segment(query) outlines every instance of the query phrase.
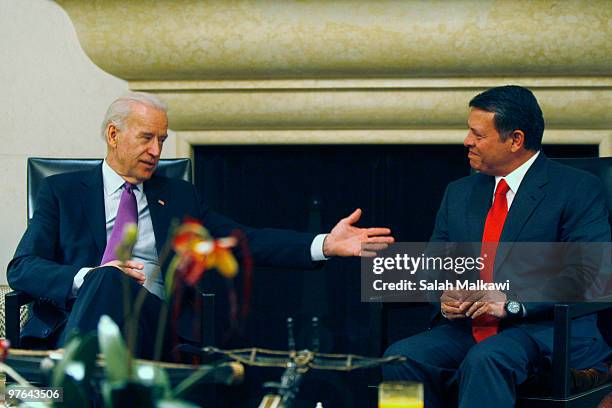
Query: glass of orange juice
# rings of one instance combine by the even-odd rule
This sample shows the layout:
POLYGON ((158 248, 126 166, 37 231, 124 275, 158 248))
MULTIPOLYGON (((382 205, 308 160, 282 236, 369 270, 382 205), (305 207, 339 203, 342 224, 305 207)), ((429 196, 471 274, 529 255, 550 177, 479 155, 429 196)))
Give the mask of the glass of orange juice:
POLYGON ((423 387, 422 383, 397 381, 393 381, 391 382, 384 382, 379 385, 378 394, 378 408, 424 408, 423 395, 423 387))

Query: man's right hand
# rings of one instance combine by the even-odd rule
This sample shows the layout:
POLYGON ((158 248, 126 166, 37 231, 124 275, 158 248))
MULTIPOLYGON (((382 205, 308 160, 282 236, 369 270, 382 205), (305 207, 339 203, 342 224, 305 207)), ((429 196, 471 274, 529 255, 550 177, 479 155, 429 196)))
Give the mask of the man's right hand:
POLYGON ((119 260, 114 260, 100 266, 113 266, 121 270, 123 273, 137 281, 141 285, 143 285, 146 277, 144 273, 139 271, 144 269, 144 264, 139 262, 130 260, 123 262, 119 260))
POLYGON ((440 298, 441 304, 441 312, 444 317, 449 320, 461 319, 466 318, 465 312, 461 310, 461 306, 463 302, 463 294, 459 291, 448 290, 443 292, 440 298))

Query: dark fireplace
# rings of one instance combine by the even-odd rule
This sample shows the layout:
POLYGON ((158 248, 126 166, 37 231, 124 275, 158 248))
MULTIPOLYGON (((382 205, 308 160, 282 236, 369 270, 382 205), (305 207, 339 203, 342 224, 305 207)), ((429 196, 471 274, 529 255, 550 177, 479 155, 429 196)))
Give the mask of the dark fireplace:
MULTIPOLYGON (((360 207, 364 212, 360 226, 389 226, 398 241, 427 241, 431 233, 436 213, 446 185, 451 181, 467 175, 470 171, 464 147, 460 145, 405 145, 216 145, 195 147, 195 181, 208 205, 217 211, 242 223, 256 227, 277 227, 316 232, 328 232, 338 220, 360 207)), ((432 308, 426 305, 414 304, 391 305, 365 304, 360 302, 359 259, 332 259, 320 270, 310 271, 257 268, 254 273, 251 313, 244 325, 242 335, 227 338, 227 302, 224 282, 210 273, 206 280, 206 286, 217 293, 218 345, 222 347, 254 346, 275 349, 287 349, 286 317, 294 317, 298 349, 310 347, 310 318, 317 315, 321 323, 321 349, 325 352, 379 356, 390 342, 425 329, 432 308)), ((303 384, 301 396, 307 401, 304 406, 313 407, 318 397, 327 406, 375 406, 375 389, 366 387, 380 382, 380 371, 375 369, 345 374, 309 373, 303 384)), ((552 145, 544 148, 548 157, 582 157, 597 156, 597 145, 552 145)), ((260 384, 251 384, 239 392, 231 392, 249 400, 248 406, 256 406, 263 393, 260 384)), ((270 369, 250 370, 253 379, 277 380, 281 371, 270 369)))

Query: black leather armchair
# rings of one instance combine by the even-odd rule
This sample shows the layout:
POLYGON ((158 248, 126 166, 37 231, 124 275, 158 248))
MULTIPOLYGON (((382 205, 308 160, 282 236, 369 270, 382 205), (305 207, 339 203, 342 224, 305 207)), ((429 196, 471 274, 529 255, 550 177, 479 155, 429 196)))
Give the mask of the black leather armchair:
MULTIPOLYGON (((612 392, 612 369, 610 369, 606 382, 605 375, 596 377, 593 371, 587 370, 572 370, 569 365, 570 355, 571 320, 593 313, 598 313, 598 325, 606 341, 612 348, 612 282, 608 282, 604 297, 595 302, 569 304, 556 304, 554 310, 554 333, 552 365, 550 375, 550 381, 539 382, 540 385, 546 385, 549 389, 543 396, 540 389, 537 396, 530 392, 520 394, 516 407, 525 408, 594 408, 607 395, 612 392)), ((603 184, 607 207, 609 214, 609 221, 612 226, 612 156, 603 158, 586 158, 556 159, 558 162, 590 172, 600 178, 603 184)))
MULTIPOLYGON (((36 201, 38 190, 43 179, 55 174, 83 170, 97 166, 101 163, 101 159, 69 159, 29 158, 27 164, 27 206, 28 224, 33 216, 36 206, 36 201)), ((20 347, 20 307, 30 303, 35 299, 20 291, 13 291, 5 295, 5 317, 6 337, 11 343, 12 347, 20 347)), ((192 183, 191 159, 161 159, 156 172, 167 177, 182 179, 192 183)), ((201 321, 203 345, 212 345, 214 341, 214 310, 215 294, 202 294, 202 323, 201 321)))

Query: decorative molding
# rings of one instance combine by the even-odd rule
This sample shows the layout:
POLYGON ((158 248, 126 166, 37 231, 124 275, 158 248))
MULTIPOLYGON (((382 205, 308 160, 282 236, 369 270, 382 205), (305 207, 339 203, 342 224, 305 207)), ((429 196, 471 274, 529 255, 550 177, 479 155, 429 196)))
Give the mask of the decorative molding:
POLYGON ((484 77, 468 78, 456 77, 434 78, 353 78, 317 79, 303 79, 227 80, 139 81, 130 81, 130 87, 135 90, 154 92, 179 91, 192 91, 253 90, 347 89, 390 89, 394 88, 409 89, 485 89, 490 87, 511 84, 521 85, 533 89, 608 89, 612 88, 612 77, 599 76, 595 77, 507 77, 484 77))
POLYGON ((170 80, 300 78, 394 77, 398 78, 506 76, 609 76, 612 51, 612 7, 609 0, 534 0, 431 0, 328 1, 312 0, 263 1, 145 0, 109 0, 101 1, 57 0, 74 22, 81 45, 94 63, 111 74, 129 80, 170 80))
MULTIPOLYGON (((248 145, 283 144, 392 144, 462 144, 466 134, 466 130, 449 129, 425 130, 406 130, 372 129, 370 130, 276 130, 254 131, 250 130, 210 131, 184 131, 176 133, 177 143, 177 157, 193 157, 193 146, 202 145, 220 145, 244 144, 248 145)), ((543 141, 547 144, 599 144, 599 156, 612 156, 612 130, 545 130, 543 141)))
MULTIPOLYGON (((178 91, 164 91, 158 95, 170 105, 169 118, 173 130, 216 129, 405 129, 465 128, 469 100, 484 88, 470 88, 460 89, 445 88, 431 89, 388 88, 368 89, 274 89, 242 90, 233 89, 178 91)), ((533 89, 543 109, 548 129, 612 129, 612 89, 598 88, 551 88, 533 89)))

